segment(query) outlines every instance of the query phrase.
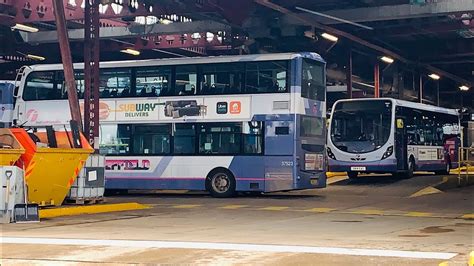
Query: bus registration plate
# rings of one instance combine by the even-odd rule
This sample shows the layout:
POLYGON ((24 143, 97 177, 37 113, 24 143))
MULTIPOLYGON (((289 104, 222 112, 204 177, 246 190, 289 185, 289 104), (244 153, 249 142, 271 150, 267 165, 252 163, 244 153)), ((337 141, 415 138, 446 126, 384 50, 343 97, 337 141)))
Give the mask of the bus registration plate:
POLYGON ((351 171, 366 171, 366 167, 351 167, 351 171))

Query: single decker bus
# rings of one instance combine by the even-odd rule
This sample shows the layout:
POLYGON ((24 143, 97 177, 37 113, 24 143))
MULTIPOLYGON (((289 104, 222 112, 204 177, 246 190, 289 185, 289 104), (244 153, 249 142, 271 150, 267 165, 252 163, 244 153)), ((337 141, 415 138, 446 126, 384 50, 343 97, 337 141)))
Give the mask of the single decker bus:
POLYGON ((415 171, 430 171, 439 174, 449 174, 450 169, 457 166, 458 148, 460 144, 458 114, 456 110, 443 108, 429 105, 388 98, 379 98, 375 99, 348 99, 335 102, 330 120, 327 144, 327 151, 329 170, 336 172, 347 172, 349 178, 356 178, 359 173, 390 173, 402 177, 412 177, 415 171))

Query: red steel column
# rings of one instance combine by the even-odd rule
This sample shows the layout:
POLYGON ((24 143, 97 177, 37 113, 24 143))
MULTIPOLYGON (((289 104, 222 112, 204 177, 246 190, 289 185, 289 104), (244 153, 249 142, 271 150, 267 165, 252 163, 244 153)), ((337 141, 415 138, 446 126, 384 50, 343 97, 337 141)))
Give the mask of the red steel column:
POLYGON ((99 39, 99 30, 100 26, 99 21, 99 0, 85 0, 85 25, 84 48, 84 78, 85 82, 84 105, 84 131, 90 143, 95 150, 98 151, 99 147, 98 139, 99 135, 99 62, 100 58, 99 39))
POLYGON ((374 67, 374 96, 375 98, 379 98, 380 96, 380 80, 379 65, 377 62, 374 67))
POLYGON ((53 6, 54 10, 59 43, 61 56, 64 69, 65 85, 67 90, 70 109, 71 115, 71 119, 77 122, 82 131, 82 122, 76 87, 74 72, 70 48, 67 29, 64 9, 63 0, 53 0, 53 6))

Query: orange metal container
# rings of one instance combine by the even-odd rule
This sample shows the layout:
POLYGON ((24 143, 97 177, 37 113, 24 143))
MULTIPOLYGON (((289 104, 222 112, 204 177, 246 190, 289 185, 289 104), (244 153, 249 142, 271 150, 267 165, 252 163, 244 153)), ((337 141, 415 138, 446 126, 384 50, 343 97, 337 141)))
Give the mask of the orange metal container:
MULTIPOLYGON (((58 148, 50 148, 45 145, 37 145, 23 128, 10 129, 14 135, 25 149, 25 153, 21 157, 21 161, 25 168, 25 179, 28 190, 28 199, 29 203, 36 203, 42 206, 54 205, 59 206, 61 205, 75 179, 82 168, 89 155, 94 151, 81 133, 81 141, 83 148, 72 148, 69 143, 68 138, 72 140, 71 132, 55 132, 58 148)), ((45 132, 34 133, 39 139, 41 143, 47 143, 47 137, 45 132)))

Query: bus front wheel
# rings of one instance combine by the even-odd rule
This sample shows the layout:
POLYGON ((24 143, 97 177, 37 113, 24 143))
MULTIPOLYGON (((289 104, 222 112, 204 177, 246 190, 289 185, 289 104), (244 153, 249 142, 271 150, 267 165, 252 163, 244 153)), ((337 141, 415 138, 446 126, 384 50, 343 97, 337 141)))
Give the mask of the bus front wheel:
POLYGON ((350 180, 351 179, 356 179, 358 176, 358 172, 349 171, 351 172, 347 172, 347 174, 350 180))
POLYGON ((210 193, 213 197, 222 198, 231 197, 235 195, 236 181, 233 175, 227 170, 222 169, 218 169, 210 173, 207 179, 207 188, 210 193))
POLYGON ((405 174, 405 178, 409 178, 408 179, 413 177, 414 176, 414 172, 416 167, 415 165, 415 161, 413 157, 410 157, 408 164, 408 169, 406 173, 405 174))

